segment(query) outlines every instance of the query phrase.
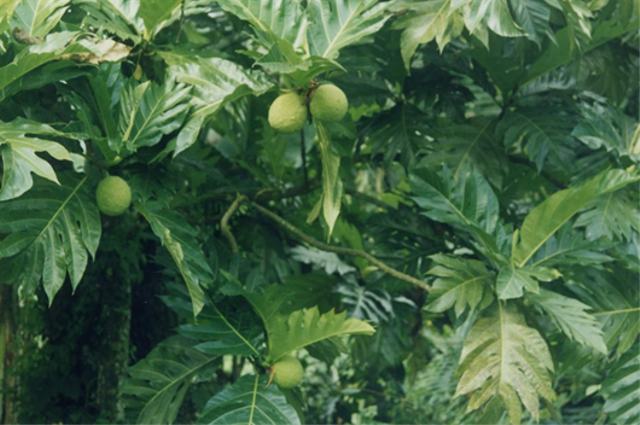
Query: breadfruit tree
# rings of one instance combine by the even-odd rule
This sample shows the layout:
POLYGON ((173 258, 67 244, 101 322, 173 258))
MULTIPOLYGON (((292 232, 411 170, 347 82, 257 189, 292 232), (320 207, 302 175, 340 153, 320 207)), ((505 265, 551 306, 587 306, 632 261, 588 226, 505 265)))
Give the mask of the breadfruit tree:
POLYGON ((209 424, 392 423, 604 423, 640 423, 639 193, 639 5, 630 0, 5 0, 0 3, 0 420, 4 423, 204 423, 209 424))

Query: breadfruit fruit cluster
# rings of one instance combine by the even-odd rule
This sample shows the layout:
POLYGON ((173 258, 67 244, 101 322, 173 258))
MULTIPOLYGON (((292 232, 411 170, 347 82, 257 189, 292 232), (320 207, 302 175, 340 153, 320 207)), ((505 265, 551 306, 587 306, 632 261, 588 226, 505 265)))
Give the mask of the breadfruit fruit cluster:
MULTIPOLYGON (((270 105, 268 116, 268 120, 271 127, 283 133, 294 133, 300 131, 304 126, 307 116, 307 108, 304 99, 296 93, 291 92, 280 96, 270 105)), ((346 96, 342 90, 334 85, 327 84, 319 86, 313 93, 309 104, 309 110, 313 118, 317 121, 323 123, 330 123, 340 121, 345 115, 348 109, 348 101, 346 96)))
POLYGON ((294 133, 300 131, 304 126, 307 116, 307 109, 303 102, 303 99, 296 93, 288 93, 280 96, 274 101, 270 107, 268 115, 268 121, 271 127, 283 133, 294 133))
POLYGON ((286 389, 290 389, 296 387, 302 381, 303 373, 303 369, 301 363, 294 357, 290 355, 287 355, 273 365, 274 374, 273 377, 274 382, 281 388, 286 389))
POLYGON ((342 90, 334 85, 326 84, 328 85, 322 85, 316 89, 311 100, 309 105, 311 114, 315 120, 324 123, 328 123, 340 121, 345 115, 348 109, 348 101, 346 96, 342 90))
POLYGON ((104 214, 110 216, 117 216, 122 214, 129 208, 131 201, 131 191, 129 185, 122 178, 115 176, 110 176, 103 179, 98 185, 96 192, 96 199, 99 210, 104 214))

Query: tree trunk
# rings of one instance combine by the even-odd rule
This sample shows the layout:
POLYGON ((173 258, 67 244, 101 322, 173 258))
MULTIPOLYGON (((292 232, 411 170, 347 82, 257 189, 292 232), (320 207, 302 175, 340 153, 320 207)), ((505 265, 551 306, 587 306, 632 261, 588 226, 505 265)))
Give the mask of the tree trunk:
POLYGON ((16 388, 17 384, 17 377, 6 374, 9 368, 13 363, 14 355, 12 348, 14 331, 13 308, 13 286, 9 285, 0 285, 0 423, 7 424, 18 422, 14 410, 14 406, 12 398, 8 391, 16 388))
POLYGON ((129 342, 131 311, 131 281, 116 275, 112 280, 102 283, 100 288, 101 314, 101 321, 104 328, 104 336, 99 358, 97 397, 97 404, 100 408, 101 416, 110 420, 120 420, 124 418, 123 407, 120 402, 119 391, 120 380, 125 377, 129 354, 129 342))

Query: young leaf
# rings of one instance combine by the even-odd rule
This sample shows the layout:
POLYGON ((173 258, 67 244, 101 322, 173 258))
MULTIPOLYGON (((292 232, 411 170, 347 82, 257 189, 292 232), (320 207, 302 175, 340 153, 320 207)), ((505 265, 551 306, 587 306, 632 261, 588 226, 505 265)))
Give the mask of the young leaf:
POLYGON ((582 345, 589 346, 598 352, 606 356, 608 352, 607 348, 605 344, 599 324, 594 316, 584 311, 592 308, 572 298, 566 297, 554 292, 542 289, 539 294, 527 294, 527 298, 549 315, 558 328, 564 332, 570 339, 574 339, 582 345))
POLYGON ((468 306, 472 311, 482 302, 481 308, 490 304, 493 299, 491 288, 495 278, 494 274, 488 271, 481 261, 437 254, 430 257, 435 264, 427 273, 437 277, 434 282, 425 308, 429 311, 442 312, 455 305, 456 316, 460 316, 468 306))
POLYGON ((120 389, 125 407, 126 416, 132 423, 141 424, 170 424, 174 422, 187 391, 192 383, 210 378, 213 367, 220 357, 219 355, 207 355, 197 350, 193 347, 196 341, 180 336, 174 336, 158 344, 149 355, 128 369, 130 377, 125 380, 120 389))
POLYGON ((311 0, 307 3, 310 22, 308 33, 308 37, 311 54, 330 59, 336 59, 341 49, 358 42, 365 37, 376 33, 384 24, 390 16, 383 14, 390 3, 386 2, 378 4, 378 0, 311 0))
POLYGON ((41 279, 50 304, 63 283, 68 272, 74 290, 80 282, 88 261, 88 253, 94 258, 99 243, 101 231, 100 216, 94 201, 94 195, 88 191, 87 176, 80 180, 73 176, 65 177, 60 186, 41 179, 27 194, 10 201, 0 202, 0 234, 10 234, 0 242, 0 258, 10 258, 19 276, 1 276, 4 283, 12 283, 13 277, 19 284, 19 294, 24 299, 33 293, 41 279))
POLYGON ((322 172, 322 201, 323 215, 329 228, 328 233, 328 238, 330 238, 336 221, 340 212, 343 190, 342 182, 339 176, 340 156, 333 151, 331 145, 331 141, 328 130, 321 124, 317 124, 318 133, 319 147, 321 152, 322 172))
POLYGON ((639 353, 640 347, 637 343, 634 348, 628 352, 615 363, 611 366, 611 370, 602 384, 600 392, 606 401, 602 410, 609 415, 608 421, 617 425, 630 425, 640 423, 640 403, 637 402, 640 397, 640 355, 639 353))
POLYGON ((376 331, 373 327, 362 321, 353 318, 347 319, 346 312, 336 314, 333 310, 321 315, 317 307, 309 309, 298 310, 288 315, 276 315, 268 318, 268 343, 269 349, 268 362, 275 362, 287 354, 311 344, 340 335, 353 334, 371 335, 376 331))
POLYGON ((73 138, 69 135, 58 131, 49 126, 21 118, 18 118, 10 122, 0 122, 0 153, 2 157, 4 166, 2 182, 0 189, 0 201, 7 200, 18 197, 29 190, 33 185, 32 173, 59 184, 55 171, 49 162, 35 154, 39 152, 46 152, 54 158, 60 160, 72 161, 70 153, 59 143, 32 136, 58 137, 73 138))
POLYGON ((555 398, 549 371, 553 371, 553 363, 546 343, 538 331, 527 326, 523 316, 510 304, 499 301, 496 306, 476 322, 468 335, 463 348, 457 374, 461 377, 457 387, 455 396, 472 393, 468 407, 468 411, 478 409, 495 397, 499 397, 506 409, 511 423, 519 424, 522 416, 520 401, 537 421, 539 417, 539 396, 551 401, 555 398))
POLYGON ((499 272, 496 285, 496 290, 499 299, 509 299, 523 297, 523 289, 527 289, 528 292, 539 293, 539 286, 538 281, 550 281, 555 278, 552 272, 542 267, 527 267, 517 268, 512 265, 508 265, 503 267, 499 272))
POLYGON ((194 317, 198 315, 204 306, 204 293, 202 287, 211 285, 214 280, 213 273, 201 248, 196 241, 197 232, 189 225, 185 219, 175 212, 165 209, 156 201, 143 204, 136 202, 135 207, 145 218, 151 226, 153 232, 162 242, 171 255, 187 286, 192 300, 194 317))
POLYGON ((551 236, 593 199, 601 195, 611 193, 631 183, 638 181, 639 177, 623 170, 616 169, 604 172, 589 180, 578 187, 574 187, 557 192, 532 210, 526 217, 520 231, 520 242, 513 248, 512 261, 519 267, 524 266, 551 236))
POLYGON ((288 404, 286 399, 276 385, 266 386, 269 378, 265 375, 245 375, 229 387, 218 393, 207 402, 200 417, 196 423, 214 425, 249 424, 267 424, 300 425, 300 419, 294 408, 288 404))

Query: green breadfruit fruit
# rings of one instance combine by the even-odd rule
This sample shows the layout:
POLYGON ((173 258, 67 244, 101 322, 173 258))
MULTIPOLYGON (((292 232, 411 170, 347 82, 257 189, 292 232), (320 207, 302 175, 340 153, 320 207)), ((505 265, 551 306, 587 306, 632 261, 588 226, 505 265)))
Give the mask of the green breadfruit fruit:
POLYGON ((348 101, 346 96, 341 89, 334 85, 322 85, 315 90, 310 103, 310 112, 314 119, 318 121, 327 123, 340 121, 345 115, 348 109, 348 101))
POLYGON ((307 109, 303 102, 301 97, 297 94, 292 92, 280 96, 270 105, 268 116, 268 122, 273 128, 283 133, 294 133, 300 131, 304 126, 307 116, 307 109))
POLYGON ((290 389, 296 387, 302 381, 303 373, 303 369, 301 363, 294 357, 290 355, 287 355, 273 365, 274 373, 273 380, 278 386, 284 389, 290 389))
POLYGON ((98 185, 96 192, 97 205, 100 211, 104 214, 110 216, 118 216, 125 212, 128 208, 131 202, 131 191, 129 185, 122 178, 115 176, 110 176, 103 179, 98 185))

